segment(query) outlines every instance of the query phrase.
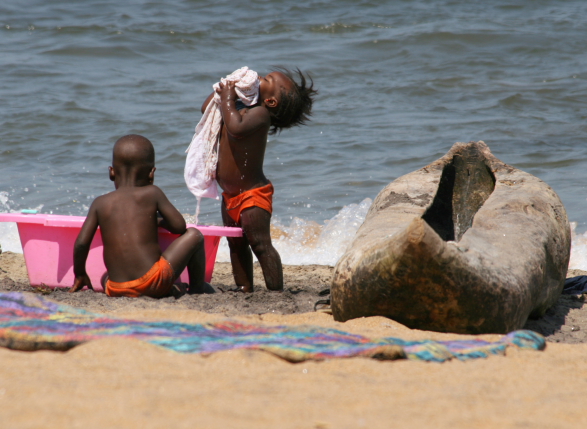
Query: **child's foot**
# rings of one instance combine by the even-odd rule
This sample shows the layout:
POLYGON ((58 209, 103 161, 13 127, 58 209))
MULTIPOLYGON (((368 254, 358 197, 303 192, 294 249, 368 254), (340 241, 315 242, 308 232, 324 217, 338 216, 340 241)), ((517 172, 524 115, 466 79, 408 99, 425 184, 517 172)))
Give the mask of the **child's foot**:
POLYGON ((198 286, 190 286, 187 293, 191 295, 195 294, 214 293, 215 291, 211 284, 204 282, 202 285, 198 286))
POLYGON ((177 299, 189 292, 188 291, 188 287, 187 283, 181 283, 177 284, 173 284, 172 286, 171 295, 176 299, 177 299))
POLYGON ((235 292, 252 293, 253 291, 253 286, 251 285, 247 286, 237 286, 236 288, 232 289, 231 289, 228 291, 235 292))

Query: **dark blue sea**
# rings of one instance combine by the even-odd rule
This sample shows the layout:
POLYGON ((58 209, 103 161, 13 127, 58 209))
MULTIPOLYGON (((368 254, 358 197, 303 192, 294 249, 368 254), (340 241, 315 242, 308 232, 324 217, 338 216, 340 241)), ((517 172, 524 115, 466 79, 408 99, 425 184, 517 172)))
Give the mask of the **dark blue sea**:
MULTIPOLYGON (((183 182, 185 152, 200 116, 200 106, 218 79, 245 65, 263 75, 274 66, 298 67, 311 75, 319 92, 310 124, 270 137, 265 159, 266 173, 275 186, 274 225, 282 234, 277 244, 285 263, 334 263, 358 227, 372 199, 387 183, 442 156, 457 141, 484 140, 500 160, 540 177, 558 192, 576 229, 574 249, 575 267, 587 264, 587 172, 587 54, 587 1, 500 1, 486 2, 422 0, 408 1, 253 1, 249 2, 181 0, 153 1, 11 1, 0 3, 0 212, 34 209, 44 213, 84 215, 94 197, 114 190, 107 173, 114 141, 127 133, 143 134, 154 143, 157 155, 156 182, 183 213, 194 213, 195 201, 183 182)), ((203 201, 201 224, 221 224, 218 201, 203 201)), ((15 244, 13 232, 4 225, 0 239, 5 250, 15 244)))

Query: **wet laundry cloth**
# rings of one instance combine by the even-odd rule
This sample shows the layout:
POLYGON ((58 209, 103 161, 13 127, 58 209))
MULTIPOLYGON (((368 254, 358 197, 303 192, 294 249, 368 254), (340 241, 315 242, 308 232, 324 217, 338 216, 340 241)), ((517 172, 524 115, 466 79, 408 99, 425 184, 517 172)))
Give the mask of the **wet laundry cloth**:
POLYGON ((577 277, 567 278, 565 281, 563 290, 561 294, 579 295, 587 292, 587 276, 575 276, 577 277))
POLYGON ((109 279, 106 283, 105 293, 109 296, 114 297, 133 297, 148 296, 154 298, 159 298, 169 296, 175 279, 175 274, 171 265, 166 259, 161 256, 159 260, 155 263, 147 273, 138 279, 126 282, 114 282, 109 279))
POLYGON ((271 214, 272 212, 272 197, 275 190, 270 182, 268 185, 246 191, 232 198, 225 193, 222 193, 227 212, 232 219, 239 225, 242 211, 247 208, 254 207, 262 208, 271 214))
MULTIPOLYGON (((218 148, 219 136, 222 124, 222 118, 220 106, 220 94, 215 93, 195 129, 195 133, 187 150, 186 164, 184 170, 184 177, 187 187, 197 198, 196 219, 199 214, 199 208, 202 197, 219 199, 216 178, 216 170, 218 159, 218 148)), ((259 92, 259 79, 258 74, 247 67, 242 67, 219 81, 225 84, 229 82, 234 82, 237 95, 245 106, 257 104, 259 92)), ((219 83, 215 83, 213 87, 215 91, 220 88, 219 83)))

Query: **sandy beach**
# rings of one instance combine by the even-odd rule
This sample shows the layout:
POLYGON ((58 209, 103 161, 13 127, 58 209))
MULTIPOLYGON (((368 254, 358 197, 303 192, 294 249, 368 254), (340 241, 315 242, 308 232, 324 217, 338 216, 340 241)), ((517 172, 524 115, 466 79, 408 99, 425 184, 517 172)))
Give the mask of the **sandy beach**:
MULTIPOLYGON (((0 426, 13 428, 94 427, 154 428, 158 427, 223 428, 385 428, 403 425, 466 428, 524 427, 543 428, 584 427, 587 421, 582 399, 587 393, 587 370, 584 363, 587 352, 587 308, 582 297, 564 296, 541 319, 528 321, 526 328, 542 333, 547 338, 547 349, 541 352, 508 348, 506 355, 463 362, 427 363, 403 360, 385 361, 357 358, 293 364, 265 352, 251 351, 219 352, 207 357, 181 354, 135 340, 109 339, 86 343, 66 352, 22 352, 0 349, 0 426)), ((169 320, 194 323, 222 320, 228 318, 263 324, 308 324, 335 328, 371 337, 395 336, 405 339, 458 339, 466 336, 413 330, 383 317, 362 318, 343 323, 334 322, 331 315, 312 311, 321 290, 329 287, 332 266, 284 266, 285 292, 267 293, 261 281, 252 295, 227 292, 233 284, 229 264, 217 262, 212 283, 216 293, 158 300, 150 299, 110 298, 90 290, 71 295, 61 290, 32 289, 29 285, 22 255, 6 252, 0 255, 0 291, 22 291, 44 294, 46 298, 77 307, 121 317, 143 320, 169 320)), ((483 335, 487 339, 498 339, 498 335, 483 335)), ((262 278, 256 266, 256 279, 262 278)), ((586 274, 574 271, 569 276, 586 274)))

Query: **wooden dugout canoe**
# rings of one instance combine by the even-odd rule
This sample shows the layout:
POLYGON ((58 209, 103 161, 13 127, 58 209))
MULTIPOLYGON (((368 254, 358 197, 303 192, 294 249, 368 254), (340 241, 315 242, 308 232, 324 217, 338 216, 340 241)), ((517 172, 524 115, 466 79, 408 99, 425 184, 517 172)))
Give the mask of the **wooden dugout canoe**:
POLYGON ((545 183, 536 177, 505 164, 493 156, 485 143, 480 142, 456 143, 446 155, 425 167, 397 179, 382 190, 374 201, 352 244, 336 265, 331 288, 332 309, 335 320, 342 321, 365 316, 386 316, 412 328, 457 333, 505 333, 522 327, 528 318, 542 315, 557 299, 563 289, 570 253, 570 229, 565 209, 555 192, 545 183))

